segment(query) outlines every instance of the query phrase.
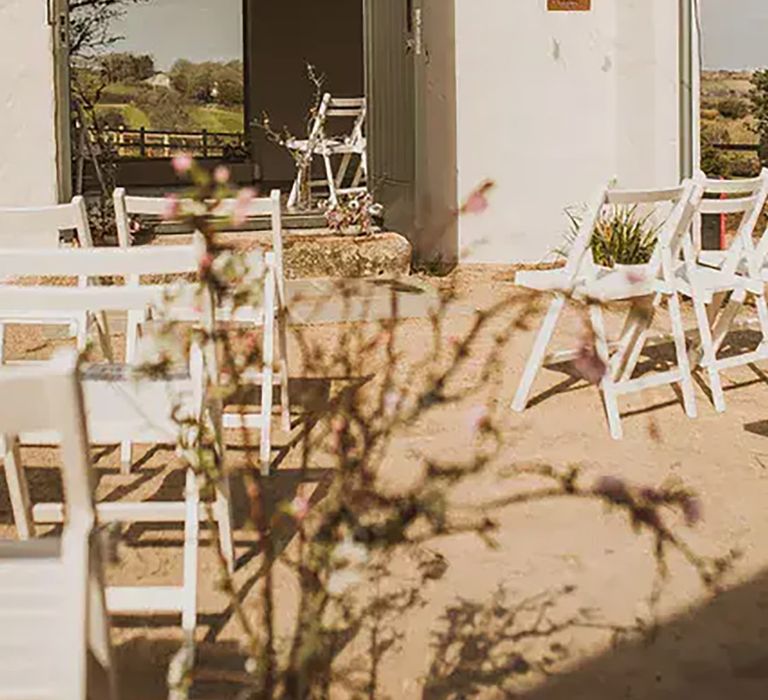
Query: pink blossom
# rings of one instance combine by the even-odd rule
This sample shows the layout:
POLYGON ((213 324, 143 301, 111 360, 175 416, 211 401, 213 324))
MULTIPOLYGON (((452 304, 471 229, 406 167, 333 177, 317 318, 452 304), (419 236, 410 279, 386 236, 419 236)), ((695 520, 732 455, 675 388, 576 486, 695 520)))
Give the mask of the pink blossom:
POLYGON ((703 516, 703 512, 701 501, 694 496, 687 496, 682 502, 682 511, 687 525, 691 527, 699 523, 703 516))
POLYGON ((164 207, 162 214, 162 219, 168 221, 175 220, 179 218, 181 211, 181 201, 174 195, 166 195, 164 207))
POLYGON ((237 226, 243 225, 247 219, 250 205, 257 193, 251 188, 244 188, 238 192, 233 213, 233 223, 237 226))
POLYGON ((490 428, 491 422, 489 412, 487 406, 483 405, 478 405, 469 410, 468 419, 471 430, 475 433, 482 432, 490 428))
POLYGON ((600 384, 607 371, 606 363, 599 357, 594 346, 591 342, 584 342, 580 349, 577 357, 574 362, 574 366, 577 372, 588 382, 595 385, 600 384))
POLYGON ((172 166, 175 172, 179 176, 186 175, 192 168, 194 160, 189 154, 183 153, 176 156, 172 159, 172 166))
POLYGON ((220 165, 215 168, 213 175, 214 181, 219 184, 223 185, 229 182, 230 176, 230 170, 226 166, 220 165))
POLYGON ((213 256, 209 253, 204 254, 199 261, 199 273, 204 276, 210 269, 213 263, 213 256))
POLYGON ((646 281, 647 277, 645 270, 634 269, 629 267, 625 272, 626 280, 632 284, 639 284, 646 281))
POLYGON ((288 510, 292 517, 299 522, 303 521, 309 513, 310 508, 310 504, 308 499, 298 496, 296 496, 289 505, 288 510))
POLYGON ((487 180, 477 187, 469 196, 462 206, 460 212, 462 214, 479 214, 485 212, 489 205, 487 194, 496 186, 493 181, 487 180))

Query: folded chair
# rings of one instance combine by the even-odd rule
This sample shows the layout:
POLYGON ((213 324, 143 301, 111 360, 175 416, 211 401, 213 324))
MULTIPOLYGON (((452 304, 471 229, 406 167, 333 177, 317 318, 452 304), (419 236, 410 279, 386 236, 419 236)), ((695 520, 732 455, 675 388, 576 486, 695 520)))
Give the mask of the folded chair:
MULTIPOLYGON (((204 360, 203 350, 192 344, 188 367, 172 371, 170 377, 152 378, 137 373, 131 365, 104 364, 87 367, 82 371, 84 400, 92 444, 117 444, 126 440, 151 444, 176 444, 179 433, 178 419, 191 418, 210 421, 212 434, 217 437, 216 448, 223 452, 220 405, 205 390, 217 377, 204 373, 215 371, 216 359, 210 352, 204 360)), ((186 645, 192 649, 196 619, 197 560, 199 519, 206 518, 206 509, 200 505, 197 481, 193 469, 187 469, 184 501, 124 503, 112 502, 97 504, 97 513, 101 522, 176 522, 184 524, 184 573, 182 586, 108 588, 107 600, 110 611, 130 612, 151 611, 181 612, 186 645)), ((192 286, 141 285, 115 285, 96 288, 5 287, 0 290, 0 315, 23 305, 33 308, 37 306, 64 311, 140 311, 162 307, 167 319, 182 322, 202 323, 208 331, 215 326, 215 311, 209 303, 200 308, 192 286)), ((151 248, 42 251, 10 251, 0 254, 0 273, 11 268, 22 274, 27 269, 43 269, 55 275, 67 270, 88 276, 170 275, 188 269, 190 259, 199 260, 199 246, 160 246, 151 248)), ((36 523, 59 523, 64 516, 61 503, 31 504, 18 457, 19 440, 10 441, 6 461, 14 515, 21 537, 34 535, 36 523)), ((213 510, 219 533, 219 544, 230 569, 235 566, 228 481, 225 476, 218 484, 213 510)), ((265 299, 274 295, 274 262, 270 253, 265 264, 265 299)), ((55 444, 55 435, 36 433, 20 435, 22 444, 55 444)), ((266 314, 265 324, 269 327, 270 315, 266 314)))
MULTIPOLYGON (((29 249, 36 248, 54 249, 59 247, 62 241, 62 234, 66 231, 75 231, 75 243, 81 247, 93 247, 93 243, 87 217, 86 205, 82 196, 76 196, 70 203, 65 204, 32 208, 0 208, 0 250, 19 248, 29 249)), ((30 316, 26 310, 20 310, 19 318, 4 320, 0 325, 0 363, 5 363, 4 348, 4 332, 6 324, 34 325, 67 325, 77 338, 78 348, 83 349, 87 338, 89 319, 84 314, 73 318, 63 318, 40 308, 37 318, 30 316)), ((85 286, 87 282, 83 277, 78 279, 79 286, 85 286)))
MULTIPOLYGON (((272 382, 280 387, 281 412, 281 428, 287 432, 291 429, 288 350, 287 336, 288 314, 283 256, 281 198, 280 190, 273 190, 269 197, 252 199, 244 213, 249 218, 270 217, 276 291, 273 322, 278 344, 277 371, 272 372, 272 382)), ((131 246, 130 216, 150 216, 159 218, 167 206, 166 198, 129 196, 123 188, 117 188, 114 193, 114 203, 120 247, 131 246)), ((231 218, 236 205, 236 199, 225 199, 213 214, 214 220, 231 218)), ((126 342, 130 353, 136 347, 138 326, 135 318, 129 320, 126 342)), ((224 418, 225 428, 238 428, 243 426, 239 415, 226 414, 224 418)), ((261 386, 265 391, 264 374, 261 370, 250 373, 253 383, 261 386)), ((217 318, 223 322, 228 320, 226 310, 219 309, 217 318)), ((265 350, 273 341, 272 336, 267 340, 265 328, 265 350)), ((262 456, 262 467, 269 462, 268 457, 262 456)), ((181 200, 182 208, 189 205, 189 201, 181 200)), ((263 449, 268 450, 268 442, 262 442, 263 449)), ((270 355, 274 356, 274 351, 270 349, 270 355)), ((260 416, 254 419, 260 423, 260 416)), ((268 391, 271 397, 273 388, 268 391)))
POLYGON ((701 201, 698 215, 741 215, 735 238, 726 251, 704 251, 699 248, 700 239, 694 226, 694 255, 700 269, 700 281, 689 290, 683 290, 693 301, 699 329, 699 338, 689 353, 692 367, 702 369, 708 373, 713 403, 718 412, 725 411, 725 401, 720 374, 724 370, 768 359, 768 305, 765 294, 765 284, 768 279, 768 237, 765 233, 755 245, 754 233, 768 196, 768 169, 763 169, 759 177, 747 180, 709 180, 700 172, 695 179, 706 193, 725 196, 717 199, 708 198, 701 201), (725 357, 718 356, 732 330, 736 330, 738 316, 745 311, 752 311, 752 307, 746 303, 751 298, 754 302, 754 316, 761 341, 755 350, 740 350, 735 348, 725 357), (706 269, 721 271, 720 278, 730 281, 725 288, 710 292, 703 281, 712 276, 706 269))
POLYGON ((289 209, 294 208, 300 197, 302 189, 308 185, 310 192, 318 188, 327 189, 329 199, 332 205, 338 204, 338 195, 366 192, 367 172, 367 154, 364 130, 366 115, 366 98, 334 98, 327 92, 323 97, 316 113, 312 119, 307 139, 290 139, 286 144, 287 148, 296 154, 298 161, 308 167, 298 167, 296 176, 287 205, 289 209), (312 165, 316 156, 323 160, 324 178, 320 180, 311 180, 312 165), (353 158, 357 158, 358 164, 350 182, 344 185, 353 158), (348 125, 346 130, 336 134, 330 127, 337 120, 348 125), (338 171, 334 172, 333 157, 341 157, 338 171), (310 182, 305 182, 306 177, 310 178, 310 182))
POLYGON ((588 301, 588 318, 597 356, 607 369, 600 382, 611 434, 616 440, 623 436, 617 400, 623 395, 666 384, 679 384, 682 390, 684 407, 689 418, 696 415, 695 398, 688 360, 679 299, 679 287, 687 285, 688 269, 683 258, 686 241, 690 244, 688 233, 701 196, 701 188, 687 180, 682 186, 670 189, 630 191, 603 189, 589 206, 571 248, 564 268, 550 271, 528 271, 517 273, 516 284, 533 290, 554 294, 522 376, 513 404, 515 411, 524 411, 535 378, 542 365, 576 358, 580 351, 568 351, 547 356, 546 352, 561 314, 569 298, 588 301), (602 268, 595 264, 591 249, 593 232, 601 214, 611 207, 635 206, 649 207, 659 225, 656 246, 649 263, 631 270, 602 268), (651 322, 664 301, 669 314, 678 366, 671 370, 633 378, 634 371, 647 341, 651 322), (612 344, 607 341, 602 304, 615 301, 632 301, 620 338, 612 344))
POLYGON ((99 697, 118 698, 104 588, 102 563, 92 533, 96 521, 83 401, 76 368, 76 359, 73 353, 37 367, 0 368, 0 432, 11 436, 33 431, 54 431, 61 446, 62 478, 66 503, 66 516, 59 536, 24 542, 0 542, 0 700, 82 700, 99 697), (89 683, 88 660, 90 655, 107 678, 97 695, 94 683, 89 683))

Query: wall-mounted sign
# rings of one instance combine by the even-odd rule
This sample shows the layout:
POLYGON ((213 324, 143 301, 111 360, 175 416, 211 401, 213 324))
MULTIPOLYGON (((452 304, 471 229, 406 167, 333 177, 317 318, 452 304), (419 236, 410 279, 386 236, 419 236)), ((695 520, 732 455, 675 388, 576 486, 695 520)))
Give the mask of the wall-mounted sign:
POLYGON ((550 11, 587 11, 591 10, 591 0, 547 0, 547 9, 550 11))

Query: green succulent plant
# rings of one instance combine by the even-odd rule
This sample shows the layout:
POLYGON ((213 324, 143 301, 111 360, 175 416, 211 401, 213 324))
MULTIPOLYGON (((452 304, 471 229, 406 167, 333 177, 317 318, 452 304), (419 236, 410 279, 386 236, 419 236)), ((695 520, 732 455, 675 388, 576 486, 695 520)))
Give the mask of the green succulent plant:
MULTIPOLYGON (((592 253, 595 263, 607 267, 618 265, 635 265, 649 263, 656 245, 659 226, 654 226, 650 220, 652 214, 641 215, 636 206, 618 206, 601 214, 596 223, 591 242, 592 253)), ((566 236, 567 242, 564 250, 557 251, 562 255, 567 256, 567 251, 578 234, 582 221, 581 213, 572 209, 565 209, 570 222, 570 230, 566 236)))

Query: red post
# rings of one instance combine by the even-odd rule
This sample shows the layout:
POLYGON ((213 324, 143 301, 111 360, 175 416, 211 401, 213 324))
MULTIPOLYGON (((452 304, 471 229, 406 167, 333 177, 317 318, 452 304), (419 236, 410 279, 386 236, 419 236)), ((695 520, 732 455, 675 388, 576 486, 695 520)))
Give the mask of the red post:
MULTIPOLYGON (((723 213, 720 216, 720 250, 725 250, 727 247, 727 215, 723 213)), ((726 197, 725 193, 721 193, 721 199, 725 199, 726 197)))

